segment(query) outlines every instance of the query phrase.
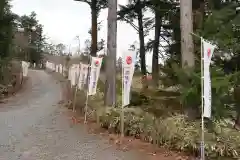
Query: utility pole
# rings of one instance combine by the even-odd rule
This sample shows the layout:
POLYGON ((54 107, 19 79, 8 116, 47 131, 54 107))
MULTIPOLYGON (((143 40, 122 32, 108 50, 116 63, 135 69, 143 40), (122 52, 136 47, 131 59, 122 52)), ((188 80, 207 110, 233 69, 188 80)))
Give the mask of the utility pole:
POLYGON ((107 47, 106 67, 105 73, 106 77, 105 90, 105 105, 111 106, 115 106, 116 102, 116 50, 117 44, 116 46, 117 40, 117 0, 108 0, 108 28, 107 47))
POLYGON ((182 68, 186 68, 190 67, 190 68, 194 67, 195 63, 194 56, 194 51, 192 35, 193 31, 193 27, 192 10, 192 0, 180 0, 180 14, 181 40, 181 52, 182 58, 181 60, 182 64, 182 68))
POLYGON ((78 41, 78 55, 81 55, 80 42, 80 37, 78 36, 76 36, 76 38, 78 41))

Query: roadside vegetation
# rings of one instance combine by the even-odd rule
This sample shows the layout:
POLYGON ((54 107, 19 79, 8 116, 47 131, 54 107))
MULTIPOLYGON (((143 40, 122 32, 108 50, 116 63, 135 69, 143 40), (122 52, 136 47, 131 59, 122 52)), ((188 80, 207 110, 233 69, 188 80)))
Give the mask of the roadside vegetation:
POLYGON ((23 80, 22 70, 22 66, 21 61, 25 61, 33 63, 37 63, 41 62, 42 56, 41 57, 42 52, 42 48, 44 40, 42 33, 42 25, 37 21, 36 17, 36 13, 33 12, 29 15, 18 15, 12 12, 10 2, 9 0, 2 0, 0 3, 0 99, 7 96, 12 94, 17 91, 21 87, 23 80), (33 30, 33 27, 36 27, 36 29, 33 30), (31 37, 31 39, 28 38, 31 37))

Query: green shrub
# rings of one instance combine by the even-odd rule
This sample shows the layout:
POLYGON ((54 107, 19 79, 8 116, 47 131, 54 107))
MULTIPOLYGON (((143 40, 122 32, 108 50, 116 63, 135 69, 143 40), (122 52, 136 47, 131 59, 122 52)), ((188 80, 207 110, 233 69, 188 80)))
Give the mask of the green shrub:
POLYGON ((150 102, 150 98, 147 96, 142 92, 131 91, 133 92, 131 92, 131 96, 130 105, 133 106, 140 106, 145 104, 149 104, 150 102))
MULTIPOLYGON (((212 96, 212 116, 216 119, 221 119, 225 117, 230 117, 228 116, 232 113, 232 109, 231 109, 228 104, 231 104, 232 96, 230 92, 229 92, 233 86, 235 81, 231 81, 235 75, 226 75, 222 69, 218 67, 213 66, 212 68, 211 66, 211 74, 212 96)), ((195 110, 199 110, 197 111, 200 115, 201 111, 201 77, 201 73, 199 69, 189 72, 179 68, 177 65, 173 65, 173 69, 176 76, 176 83, 181 85, 180 90, 181 95, 180 97, 180 101, 184 108, 188 108, 189 107, 194 109, 195 110)))
MULTIPOLYGON (((125 135, 134 137, 139 138, 150 143, 153 143, 166 148, 189 153, 193 155, 199 155, 200 139, 200 121, 196 121, 192 122, 187 121, 184 115, 177 115, 169 117, 161 118, 157 118, 152 114, 146 112, 138 108, 125 108, 124 119, 124 128, 125 135)), ((239 132, 229 128, 225 122, 221 121, 213 121, 213 128, 214 132, 209 132, 205 131, 205 144, 206 154, 208 158, 215 159, 218 157, 239 158, 240 148, 240 137, 239 132)), ((97 108, 103 108, 100 117, 100 124, 103 128, 107 129, 112 133, 120 133, 120 108, 105 108, 100 104, 94 107, 97 108)), ((97 97, 95 100, 100 101, 97 97)), ((102 93, 100 96, 103 97, 102 93)))
MULTIPOLYGON (((125 107, 124 112, 124 131, 126 136, 132 136, 157 145, 166 148, 188 153, 192 155, 198 156, 200 150, 201 124, 199 120, 188 121, 186 117, 178 112, 163 116, 156 117, 156 109, 165 110, 170 109, 164 104, 156 104, 160 106, 154 106, 152 97, 149 97, 140 92, 134 92, 133 90, 131 103, 135 104, 134 108, 125 107), (150 108, 156 108, 151 113, 150 108)), ((222 118, 227 116, 231 109, 227 108, 225 104, 229 104, 229 100, 231 99, 231 95, 229 91, 233 83, 231 79, 234 75, 225 76, 223 72, 213 67, 212 75, 213 113, 214 117, 212 121, 212 125, 211 130, 205 129, 205 153, 209 159, 240 159, 240 136, 239 132, 231 128, 222 118)), ((180 70, 176 71, 176 78, 179 84, 180 82, 180 95, 177 93, 173 93, 172 97, 179 97, 178 101, 181 101, 183 106, 200 107, 201 100, 200 89, 201 91, 200 78, 200 71, 187 75, 180 70)), ((100 122, 101 126, 107 129, 111 132, 120 133, 120 108, 106 108, 99 104, 94 107, 103 108, 100 117, 100 122)), ((118 88, 117 104, 121 107, 121 91, 120 80, 117 84, 118 88)), ((153 96, 164 96, 162 91, 160 95, 157 94, 153 96)), ((102 83, 99 88, 104 86, 102 83)), ((97 102, 101 101, 100 97, 97 102)))
POLYGON ((11 72, 11 68, 10 61, 0 60, 0 84, 7 85, 9 84, 9 81, 11 81, 11 75, 12 77, 11 72))
POLYGON ((16 61, 7 59, 1 60, 0 58, 0 98, 5 96, 16 91, 16 89, 18 89, 22 83, 23 78, 22 76, 22 72, 21 61, 16 61))

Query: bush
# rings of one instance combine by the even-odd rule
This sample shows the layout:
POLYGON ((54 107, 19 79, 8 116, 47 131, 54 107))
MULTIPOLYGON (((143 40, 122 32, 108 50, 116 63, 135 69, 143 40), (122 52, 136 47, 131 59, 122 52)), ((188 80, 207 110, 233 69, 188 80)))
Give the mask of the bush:
MULTIPOLYGON (((240 75, 238 73, 226 75, 222 69, 218 67, 213 66, 212 68, 211 66, 211 79, 212 91, 211 89, 212 95, 212 116, 216 119, 221 119, 225 117, 229 117, 232 113, 232 108, 228 106, 231 105, 232 101, 232 95, 230 91, 232 89, 235 82, 233 80, 236 75, 240 75)), ((195 69, 195 70, 189 72, 180 68, 175 64, 172 65, 172 66, 175 77, 175 84, 179 84, 181 86, 179 90, 181 94, 179 98, 179 100, 184 108, 187 109, 192 108, 190 109, 195 110, 198 115, 195 117, 199 117, 201 112, 201 77, 200 67, 195 69)))
MULTIPOLYGON (((162 147, 182 152, 188 153, 192 155, 198 156, 200 151, 201 131, 200 120, 195 119, 191 121, 187 120, 186 116, 182 114, 182 110, 177 112, 165 104, 161 104, 160 99, 162 97, 166 98, 173 97, 173 99, 166 99, 171 102, 176 100, 182 102, 182 105, 186 106, 199 107, 200 103, 200 76, 199 71, 189 75, 175 70, 177 72, 175 77, 178 82, 175 84, 180 84, 179 90, 180 94, 177 92, 172 92, 167 95, 162 91, 157 92, 152 96, 147 95, 140 92, 132 92, 132 98, 130 107, 135 107, 133 108, 126 107, 124 110, 124 129, 125 135, 135 137, 162 147), (164 112, 157 117, 156 111, 159 110, 164 112), (173 112, 170 114, 164 114, 168 109, 173 112), (157 97, 160 98, 157 102, 157 104, 154 104, 157 97), (153 108, 153 112, 149 110, 153 108), (188 81, 185 80, 187 76, 188 81)), ((213 76, 212 80, 213 86, 212 90, 213 94, 213 112, 214 118, 212 122, 211 130, 205 129, 205 152, 208 159, 240 159, 240 136, 238 132, 227 125, 229 124, 219 117, 226 116, 225 113, 230 110, 225 107, 229 99, 231 99, 231 94, 226 93, 231 87, 232 83, 230 80, 233 75, 225 76, 222 71, 215 68, 213 68, 212 76, 213 76)), ((97 112, 98 121, 102 127, 107 129, 111 132, 116 133, 120 133, 120 115, 121 111, 119 107, 113 108, 105 108, 102 103, 104 87, 104 83, 99 82, 98 88, 100 88, 97 95, 91 97, 90 102, 92 110, 97 112), (101 114, 97 111, 101 110, 101 114)), ((121 89, 120 82, 118 79, 117 84, 117 102, 118 106, 121 106, 121 89)))
POLYGON ((22 70, 21 63, 20 61, 16 61, 0 60, 0 95, 1 97, 9 94, 14 92, 19 88, 22 83, 23 79, 22 74, 22 70))
MULTIPOLYGON (((139 108, 138 106, 134 108, 124 108, 124 131, 126 136, 132 136, 134 137, 150 143, 153 143, 161 147, 191 154, 192 155, 199 156, 200 146, 201 128, 199 120, 193 121, 188 121, 186 117, 181 114, 177 114, 169 116, 161 117, 156 118, 156 116, 139 108)), ((212 126, 213 126, 211 131, 205 130, 205 150, 206 156, 210 159, 233 159, 240 158, 240 137, 239 132, 229 127, 228 123, 222 120, 214 120, 212 126)), ((94 106, 95 110, 101 110, 101 114, 98 115, 101 127, 108 129, 109 132, 114 133, 120 133, 120 117, 121 109, 117 107, 118 108, 107 108, 102 106, 104 105, 100 103, 104 95, 98 90, 98 94, 92 97, 90 101, 95 102, 90 106, 94 106)), ((117 101, 121 101, 121 96, 119 96, 117 101)))
MULTIPOLYGON (((184 152, 192 154, 196 156, 199 155, 200 141, 200 121, 192 122, 188 122, 183 115, 177 115, 170 117, 157 119, 152 115, 135 108, 126 110, 132 110, 125 112, 125 117, 124 121, 125 129, 125 135, 135 137, 151 143, 155 143, 159 146, 184 152)), ((227 158, 240 158, 239 154, 240 152, 240 137, 239 132, 236 131, 227 127, 225 122, 214 122, 214 129, 215 133, 205 132, 205 151, 208 158, 215 159, 220 157, 227 158)), ((120 111, 116 109, 110 109, 102 115, 100 119, 101 123, 101 126, 107 129, 111 132, 120 133, 120 111)))

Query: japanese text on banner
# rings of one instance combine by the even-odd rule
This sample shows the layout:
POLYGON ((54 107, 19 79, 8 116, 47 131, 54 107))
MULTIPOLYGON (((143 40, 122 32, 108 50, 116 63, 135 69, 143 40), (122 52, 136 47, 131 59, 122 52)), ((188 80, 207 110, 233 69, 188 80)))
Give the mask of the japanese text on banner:
POLYGON ((202 39, 203 51, 203 60, 204 58, 203 67, 203 76, 204 80, 203 85, 203 89, 204 105, 204 109, 203 116, 209 118, 211 117, 211 82, 210 71, 210 67, 211 59, 215 48, 216 47, 211 44, 203 40, 202 39))
POLYGON ((131 51, 128 51, 123 54, 122 77, 123 90, 122 100, 122 105, 125 106, 129 105, 130 103, 130 94, 132 79, 134 73, 134 69, 135 63, 136 53, 131 51))
POLYGON ((88 95, 92 95, 96 94, 97 84, 100 72, 102 62, 102 58, 96 57, 91 57, 91 66, 90 73, 89 82, 88 91, 88 95))

